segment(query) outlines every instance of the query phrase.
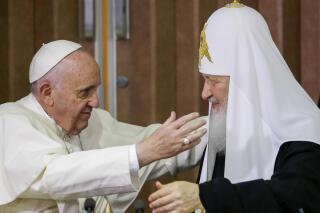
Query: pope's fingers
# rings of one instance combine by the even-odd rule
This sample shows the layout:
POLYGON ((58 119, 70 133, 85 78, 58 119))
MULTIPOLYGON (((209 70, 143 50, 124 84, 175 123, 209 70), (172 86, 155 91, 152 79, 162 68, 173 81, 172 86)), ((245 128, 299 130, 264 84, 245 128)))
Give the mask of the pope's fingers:
POLYGON ((198 130, 195 133, 191 134, 190 134, 185 138, 189 139, 190 143, 189 144, 185 144, 183 145, 183 149, 185 150, 189 149, 193 147, 201 142, 201 137, 202 137, 206 134, 207 130, 208 129, 203 128, 198 130))
POLYGON ((199 113, 195 112, 193 113, 191 113, 183 116, 171 123, 171 126, 172 124, 173 128, 178 129, 180 128, 185 124, 190 121, 195 119, 199 117, 199 113))
POLYGON ((190 144, 183 145, 182 148, 182 152, 190 149, 197 145, 201 142, 201 139, 195 139, 197 140, 193 140, 190 144))
POLYGON ((175 111, 172 111, 169 118, 163 123, 163 125, 167 125, 176 120, 176 115, 175 111))
POLYGON ((203 128, 199 129, 192 134, 190 134, 186 137, 191 141, 194 141, 201 138, 202 137, 206 134, 207 130, 206 128, 203 128))
POLYGON ((200 128, 204 126, 206 124, 206 120, 202 119, 197 119, 196 121, 192 122, 189 124, 188 123, 180 128, 179 131, 181 135, 185 135, 189 134, 194 133, 200 128))

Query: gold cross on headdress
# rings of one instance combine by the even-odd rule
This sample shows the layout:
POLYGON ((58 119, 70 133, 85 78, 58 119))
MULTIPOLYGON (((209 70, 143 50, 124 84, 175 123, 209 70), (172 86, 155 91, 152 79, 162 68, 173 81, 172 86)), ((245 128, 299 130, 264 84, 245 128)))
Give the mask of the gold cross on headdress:
POLYGON ((200 39, 199 57, 199 65, 201 64, 201 60, 204 56, 205 57, 212 63, 212 61, 210 53, 208 49, 208 45, 206 39, 206 35, 205 30, 207 25, 206 24, 201 32, 200 39))
POLYGON ((245 6, 245 5, 236 0, 233 1, 233 2, 226 5, 227 8, 240 8, 245 6))

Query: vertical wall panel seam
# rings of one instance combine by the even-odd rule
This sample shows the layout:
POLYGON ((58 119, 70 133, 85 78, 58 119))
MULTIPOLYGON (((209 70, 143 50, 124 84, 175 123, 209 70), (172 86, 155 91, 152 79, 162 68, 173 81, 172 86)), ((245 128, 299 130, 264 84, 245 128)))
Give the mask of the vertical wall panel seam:
POLYGON ((148 82, 151 88, 151 107, 152 105, 151 112, 151 122, 155 122, 156 120, 157 105, 156 102, 156 89, 157 83, 156 78, 157 64, 156 60, 157 58, 157 54, 156 50, 157 46, 157 37, 156 33, 157 33, 156 29, 157 13, 156 6, 157 0, 150 0, 150 14, 149 12, 150 20, 150 51, 151 67, 150 82, 148 82))

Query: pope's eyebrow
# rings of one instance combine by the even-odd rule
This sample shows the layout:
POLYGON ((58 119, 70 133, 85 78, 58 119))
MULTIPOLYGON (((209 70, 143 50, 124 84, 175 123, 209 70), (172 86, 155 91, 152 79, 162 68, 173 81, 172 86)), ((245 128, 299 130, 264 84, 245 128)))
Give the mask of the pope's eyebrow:
POLYGON ((86 86, 82 88, 77 89, 78 92, 89 90, 93 89, 97 86, 93 85, 89 85, 91 86, 86 86))
POLYGON ((100 86, 101 85, 101 81, 99 80, 98 84, 93 84, 89 85, 79 86, 80 87, 76 90, 79 91, 88 90, 93 89, 100 86))

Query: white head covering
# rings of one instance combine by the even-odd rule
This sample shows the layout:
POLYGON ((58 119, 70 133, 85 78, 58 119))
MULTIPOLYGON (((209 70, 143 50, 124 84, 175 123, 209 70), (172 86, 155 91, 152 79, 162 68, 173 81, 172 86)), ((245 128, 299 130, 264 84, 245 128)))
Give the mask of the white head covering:
POLYGON ((68 55, 80 48, 82 47, 80 44, 65 40, 58 40, 45 44, 42 45, 42 46, 35 55, 32 60, 30 65, 29 72, 29 82, 32 83, 36 81, 42 77, 48 72, 64 58, 68 55))
POLYGON ((289 68, 272 40, 268 27, 264 19, 258 12, 251 8, 245 6, 241 7, 225 7, 218 10, 209 18, 201 34, 200 60, 199 67, 201 73, 211 75, 225 75, 230 76, 227 119, 225 177, 229 178, 233 183, 260 178, 269 179, 272 175, 276 156, 282 143, 290 141, 306 141, 320 143, 320 111, 311 99, 296 81, 289 68))

